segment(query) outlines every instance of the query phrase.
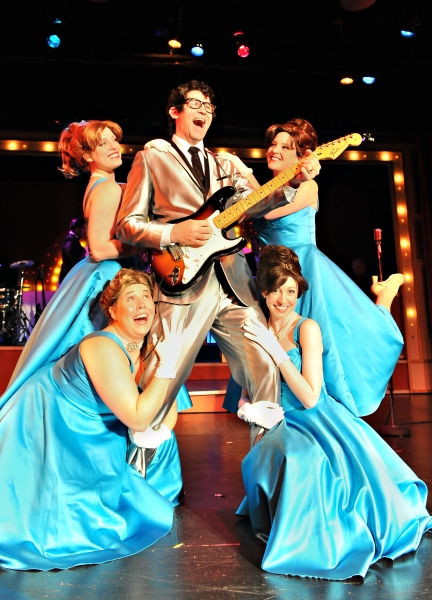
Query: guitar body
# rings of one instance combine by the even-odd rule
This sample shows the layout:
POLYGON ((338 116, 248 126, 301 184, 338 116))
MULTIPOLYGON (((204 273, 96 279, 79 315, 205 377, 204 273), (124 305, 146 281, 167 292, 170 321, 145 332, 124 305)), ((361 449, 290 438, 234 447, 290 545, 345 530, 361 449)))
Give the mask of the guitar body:
POLYGON ((220 257, 235 253, 243 248, 247 242, 244 238, 229 239, 226 234, 227 230, 216 227, 213 222, 214 217, 224 210, 226 202, 235 194, 235 188, 227 186, 217 191, 211 198, 210 197, 194 215, 175 220, 170 223, 177 223, 187 220, 208 220, 209 224, 212 229, 213 234, 203 247, 194 248, 177 244, 167 247, 162 250, 152 249, 150 252, 152 268, 157 284, 164 294, 172 296, 180 295, 196 283, 200 281, 211 265, 220 257))

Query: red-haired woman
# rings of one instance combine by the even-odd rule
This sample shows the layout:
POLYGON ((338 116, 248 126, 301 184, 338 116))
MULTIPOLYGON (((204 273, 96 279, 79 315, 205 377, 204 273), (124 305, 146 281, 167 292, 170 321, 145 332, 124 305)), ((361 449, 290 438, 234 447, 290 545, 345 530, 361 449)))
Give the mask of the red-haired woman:
MULTIPOLYGON (((262 248, 269 244, 284 245, 295 251, 299 259, 303 274, 309 283, 309 289, 299 300, 298 307, 301 314, 317 321, 321 329, 324 343, 324 379, 329 393, 357 415, 366 415, 375 411, 385 394, 386 388, 400 354, 403 344, 402 336, 390 313, 391 303, 404 279, 401 274, 392 275, 387 281, 373 284, 373 291, 378 295, 375 305, 349 277, 317 248, 315 238, 315 218, 318 208, 318 184, 312 179, 300 184, 294 201, 253 221, 262 248)), ((265 138, 268 166, 273 172, 274 177, 300 160, 307 150, 313 151, 318 145, 317 133, 310 123, 303 119, 293 119, 287 123, 273 125, 268 128, 265 138)), ((225 405, 229 410, 234 410, 234 392, 226 397, 225 405)))
POLYGON ((87 223, 87 233, 89 245, 89 256, 74 267, 68 274, 38 321, 22 352, 8 387, 0 402, 0 407, 14 391, 41 365, 56 360, 85 335, 91 331, 101 329, 104 324, 103 314, 95 301, 107 282, 113 277, 120 267, 133 265, 121 265, 118 259, 135 254, 136 250, 114 239, 113 229, 117 212, 122 196, 122 186, 115 181, 114 170, 122 164, 120 145, 122 130, 115 122, 91 120, 72 123, 62 131, 59 142, 62 165, 60 169, 66 178, 71 179, 83 173, 90 175, 83 203, 83 213, 87 223))
MULTIPOLYGON (((85 336, 106 326, 107 320, 99 305, 98 299, 106 285, 122 267, 139 267, 139 261, 135 261, 138 249, 121 242, 114 237, 117 212, 122 199, 123 185, 116 182, 114 170, 122 164, 120 142, 123 131, 118 124, 111 121, 91 120, 71 123, 61 134, 59 144, 62 161, 61 171, 69 180, 83 173, 90 175, 83 202, 83 213, 86 220, 89 246, 89 256, 77 264, 68 274, 42 314, 30 336, 19 359, 8 388, 0 400, 0 407, 4 405, 16 390, 41 366, 56 361, 85 336)), ((192 406, 187 391, 183 386, 177 398, 180 409, 192 406)), ((171 501, 178 502, 177 493, 173 497, 170 489, 167 493, 171 501)), ((166 480, 162 485, 169 489, 170 485, 166 480)))

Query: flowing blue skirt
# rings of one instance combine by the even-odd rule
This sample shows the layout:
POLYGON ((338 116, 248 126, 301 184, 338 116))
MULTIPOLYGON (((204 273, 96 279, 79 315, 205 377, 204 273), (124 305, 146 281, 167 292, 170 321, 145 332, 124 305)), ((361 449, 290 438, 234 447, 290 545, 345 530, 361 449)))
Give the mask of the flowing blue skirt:
MULTIPOLYGON (((0 471, 1 493, 0 528, 0 566, 9 569, 32 569, 45 570, 106 562, 134 554, 153 544, 171 530, 173 519, 173 503, 161 494, 166 493, 176 500, 175 484, 181 489, 181 479, 163 481, 164 467, 170 472, 176 465, 165 464, 173 454, 178 460, 177 447, 174 436, 158 449, 159 459, 150 469, 148 481, 126 462, 127 429, 89 390, 89 383, 82 371, 68 369, 59 370, 59 363, 45 365, 26 382, 0 412, 0 471)), ((64 359, 70 360, 73 348, 64 359)))
POLYGON ((341 580, 357 575, 365 576, 369 566, 383 557, 395 559, 403 554, 416 550, 426 529, 432 528, 432 520, 425 508, 427 493, 427 487, 375 431, 360 418, 353 415, 328 395, 323 395, 315 408, 306 410, 300 406, 286 411, 284 420, 265 435, 251 450, 241 464, 246 496, 237 513, 242 516, 249 515, 254 532, 266 545, 262 565, 263 569, 272 573, 341 580))

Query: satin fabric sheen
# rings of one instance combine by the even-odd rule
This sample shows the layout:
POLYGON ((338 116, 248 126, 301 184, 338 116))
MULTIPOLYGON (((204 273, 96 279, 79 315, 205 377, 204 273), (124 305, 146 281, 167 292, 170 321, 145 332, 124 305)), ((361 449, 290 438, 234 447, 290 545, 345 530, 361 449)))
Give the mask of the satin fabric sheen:
MULTIPOLYGON (((173 509, 182 486, 177 446, 174 435, 159 447, 145 479, 126 463, 127 429, 98 397, 87 375, 76 344, 60 361, 42 366, 18 390, 0 412, 0 473, 1 491, 0 532, 0 566, 4 568, 45 570, 105 562, 134 554, 151 545, 172 529, 173 509)), ((126 350, 115 335, 105 332, 89 334, 109 337, 118 343, 128 357, 126 350)))
MULTIPOLYGON (((432 529, 432 520, 425 508, 427 487, 374 430, 331 397, 323 386, 318 403, 314 408, 306 410, 282 380, 281 401, 286 418, 271 430, 251 450, 241 464, 246 496, 236 514, 242 516, 249 515, 254 532, 266 545, 261 568, 272 573, 340 580, 360 575, 364 577, 370 565, 383 557, 395 559, 403 554, 416 550, 426 529, 432 529)), ((287 353, 294 365, 301 371, 301 350, 295 347, 287 353)), ((298 325, 294 336, 298 344, 298 325)))
POLYGON ((367 415, 375 411, 384 397, 387 386, 403 347, 403 338, 392 316, 385 307, 375 305, 351 279, 316 247, 315 232, 315 220, 316 210, 312 207, 307 207, 297 212, 275 220, 253 219, 254 226, 263 247, 268 244, 277 244, 289 247, 298 255, 303 274, 310 287, 297 302, 296 311, 303 316, 311 318, 318 322, 322 332, 324 351, 323 359, 325 384, 329 394, 343 404, 355 415, 367 415))
MULTIPOLYGON (((24 347, 7 389, 0 399, 0 409, 29 377, 41 366, 56 361, 85 336, 108 325, 107 319, 100 308, 99 299, 101 293, 107 284, 116 274, 120 268, 130 266, 128 259, 110 260, 95 262, 90 258, 86 258, 75 266, 68 274, 44 310, 24 347)), ((177 396, 178 409, 183 410, 192 406, 188 392, 183 385, 177 396)))

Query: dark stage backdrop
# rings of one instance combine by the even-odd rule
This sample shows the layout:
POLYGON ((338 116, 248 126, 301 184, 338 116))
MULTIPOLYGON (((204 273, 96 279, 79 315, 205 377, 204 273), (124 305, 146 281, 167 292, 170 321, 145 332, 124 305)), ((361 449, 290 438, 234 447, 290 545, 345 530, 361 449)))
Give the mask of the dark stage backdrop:
MULTIPOLYGON (((82 200, 87 181, 86 175, 67 181, 58 170, 60 162, 57 155, 38 157, 2 154, 0 162, 0 286, 16 285, 17 272, 8 265, 20 260, 33 260, 36 267, 47 262, 47 254, 58 253, 71 219, 82 215, 82 200)), ((320 207, 317 217, 317 246, 351 276, 351 260, 360 257, 365 259, 372 273, 377 273, 376 247, 373 236, 374 228, 383 229, 383 264, 384 278, 396 270, 395 246, 392 220, 389 163, 378 163, 325 161, 318 180, 320 191, 320 207)), ((264 183, 271 178, 271 174, 264 163, 254 164, 254 172, 260 182, 264 183)), ((117 181, 125 181, 131 165, 131 159, 125 159, 123 165, 116 172, 117 181)))
MULTIPOLYGON (((60 253, 59 248, 68 230, 71 219, 82 216, 82 200, 89 176, 83 175, 67 181, 58 169, 61 164, 59 157, 55 154, 41 157, 37 156, 21 156, 14 154, 3 154, 0 158, 0 286, 15 285, 17 281, 17 270, 9 268, 10 264, 20 260, 33 260, 36 267, 50 262, 51 253, 60 253)), ((132 162, 126 159, 121 167, 116 170, 117 181, 125 181, 132 162)))

